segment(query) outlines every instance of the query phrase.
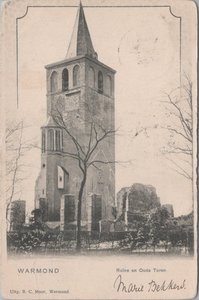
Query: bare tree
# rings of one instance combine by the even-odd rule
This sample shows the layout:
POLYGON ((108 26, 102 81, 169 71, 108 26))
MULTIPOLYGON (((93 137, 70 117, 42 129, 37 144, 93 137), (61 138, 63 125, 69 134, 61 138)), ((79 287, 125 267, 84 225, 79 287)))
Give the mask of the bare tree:
POLYGON ((22 142, 23 128, 23 124, 21 121, 17 123, 6 127, 6 139, 5 137, 6 144, 6 179, 7 183, 6 190, 6 219, 9 220, 9 212, 11 204, 13 200, 13 198, 16 192, 16 186, 20 179, 18 176, 20 161, 20 160, 22 153, 22 142))
POLYGON ((176 172, 184 177, 189 180, 192 180, 192 173, 193 133, 193 128, 192 124, 193 120, 192 109, 192 83, 189 77, 185 74, 185 80, 184 85, 180 88, 174 90, 170 93, 166 95, 167 100, 163 101, 166 105, 165 104, 166 111, 166 115, 168 120, 168 124, 166 128, 169 133, 169 139, 168 146, 164 147, 163 152, 168 160, 172 163, 176 172))
POLYGON ((9 212, 11 208, 11 204, 14 199, 19 199, 21 192, 21 183, 25 178, 25 173, 24 171, 25 165, 23 162, 23 158, 26 152, 32 148, 32 144, 24 140, 23 136, 25 127, 27 128, 22 120, 18 121, 12 120, 6 127, 5 137, 6 151, 6 190, 5 188, 6 196, 6 219, 9 224, 9 212))
POLYGON ((62 104, 58 103, 52 113, 52 117, 54 121, 63 131, 67 140, 71 142, 72 147, 72 151, 63 151, 61 155, 68 157, 77 161, 78 167, 81 171, 81 180, 78 195, 77 223, 77 238, 76 249, 78 252, 81 248, 81 230, 82 208, 82 202, 84 190, 86 183, 89 170, 92 167, 98 169, 100 164, 113 164, 116 162, 104 159, 106 158, 102 158, 97 155, 99 149, 103 144, 103 143, 114 141, 115 132, 114 128, 108 128, 103 125, 103 121, 97 118, 90 109, 84 102, 85 108, 86 106, 87 115, 83 117, 77 114, 75 115, 70 114, 69 116, 63 113, 64 109, 62 104), (73 123, 75 118, 78 118, 78 122, 80 127, 78 131, 77 127, 77 122, 73 123), (82 136, 79 132, 81 127, 84 131, 85 130, 82 136))

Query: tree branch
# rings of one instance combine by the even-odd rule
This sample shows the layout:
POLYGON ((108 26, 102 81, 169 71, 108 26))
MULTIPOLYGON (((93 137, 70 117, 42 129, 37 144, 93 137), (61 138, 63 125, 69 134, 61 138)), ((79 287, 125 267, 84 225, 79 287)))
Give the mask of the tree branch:
POLYGON ((96 135, 96 141, 93 146, 91 150, 86 159, 88 161, 93 153, 96 149, 98 145, 101 141, 105 139, 111 135, 115 133, 115 130, 110 130, 106 131, 99 139, 96 135))
POLYGON ((21 156, 22 139, 23 122, 21 122, 20 131, 19 141, 19 145, 17 155, 15 161, 15 165, 13 174, 12 183, 11 193, 9 198, 9 202, 7 203, 6 214, 6 218, 8 218, 8 210, 10 205, 12 201, 15 190, 15 186, 17 173, 18 169, 19 160, 21 156))
POLYGON ((80 150, 84 156, 86 155, 82 147, 75 137, 72 134, 68 129, 67 125, 64 120, 63 117, 62 113, 57 110, 57 111, 59 115, 60 116, 51 115, 53 119, 58 126, 63 129, 72 140, 74 144, 79 155, 80 155, 80 150), (61 124, 58 122, 60 120, 61 120, 61 124), (57 117, 58 119, 58 120, 57 122, 57 117))
POLYGON ((192 175, 191 177, 185 169, 184 169, 178 164, 174 161, 172 159, 166 158, 166 159, 176 166, 178 169, 174 169, 177 173, 182 175, 188 179, 192 180, 192 175))

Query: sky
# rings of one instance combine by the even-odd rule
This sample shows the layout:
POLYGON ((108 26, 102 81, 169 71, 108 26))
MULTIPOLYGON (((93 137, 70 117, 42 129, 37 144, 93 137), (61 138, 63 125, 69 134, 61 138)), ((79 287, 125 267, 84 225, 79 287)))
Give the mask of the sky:
MULTIPOLYGON (((171 164, 163 155, 161 149, 168 143, 169 133, 163 129, 170 121, 166 114, 164 102, 165 98, 165 92, 169 93, 180 85, 180 70, 179 63, 180 59, 179 18, 175 18, 166 7, 148 8, 150 7, 110 8, 84 7, 84 10, 93 44, 100 61, 116 70, 115 81, 115 106, 116 128, 119 128, 116 138, 116 161, 131 161, 131 163, 122 163, 116 164, 116 191, 125 186, 129 186, 135 183, 149 184, 154 186, 162 204, 169 203, 173 205, 175 216, 188 213, 192 210, 192 189, 191 182, 176 173, 172 168, 171 164)), ((26 16, 18 21, 18 29, 19 37, 18 41, 19 79, 19 107, 18 112, 24 119, 29 126, 24 134, 24 138, 36 140, 40 143, 40 127, 46 123, 46 75, 44 66, 64 59, 66 54, 77 12, 77 7, 56 8, 30 7, 26 16)), ((27 177, 21 184, 22 190, 19 198, 27 200, 29 210, 34 207, 34 185, 40 169, 40 149, 31 149, 24 159, 28 162, 27 177)), ((186 66, 183 62, 185 55, 192 56, 188 45, 182 49, 182 67, 186 66)), ((186 44, 184 35, 182 35, 182 43, 186 44)))

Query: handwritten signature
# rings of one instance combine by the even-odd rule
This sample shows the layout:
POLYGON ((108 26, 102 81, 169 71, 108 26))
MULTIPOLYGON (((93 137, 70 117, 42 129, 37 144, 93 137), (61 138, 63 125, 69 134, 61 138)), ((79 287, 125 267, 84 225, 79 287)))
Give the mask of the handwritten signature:
POLYGON ((137 284, 132 282, 128 283, 126 283, 123 279, 121 274, 119 275, 118 275, 114 282, 113 288, 114 287, 115 288, 117 292, 132 293, 140 293, 145 291, 150 292, 164 292, 170 290, 179 290, 186 289, 186 284, 185 286, 186 280, 184 279, 181 283, 177 283, 172 279, 168 281, 164 280, 164 281, 159 283, 154 280, 151 280, 150 282, 143 284, 137 284))

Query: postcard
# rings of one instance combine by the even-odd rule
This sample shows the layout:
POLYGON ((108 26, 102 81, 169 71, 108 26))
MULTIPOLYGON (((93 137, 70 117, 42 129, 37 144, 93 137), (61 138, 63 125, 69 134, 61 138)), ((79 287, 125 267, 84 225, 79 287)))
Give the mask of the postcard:
POLYGON ((197 293, 197 7, 193 1, 185 0, 81 0, 4 0, 1 6, 1 87, 0 92, 1 140, 0 153, 1 167, 0 171, 1 211, 1 299, 193 299, 197 293))

